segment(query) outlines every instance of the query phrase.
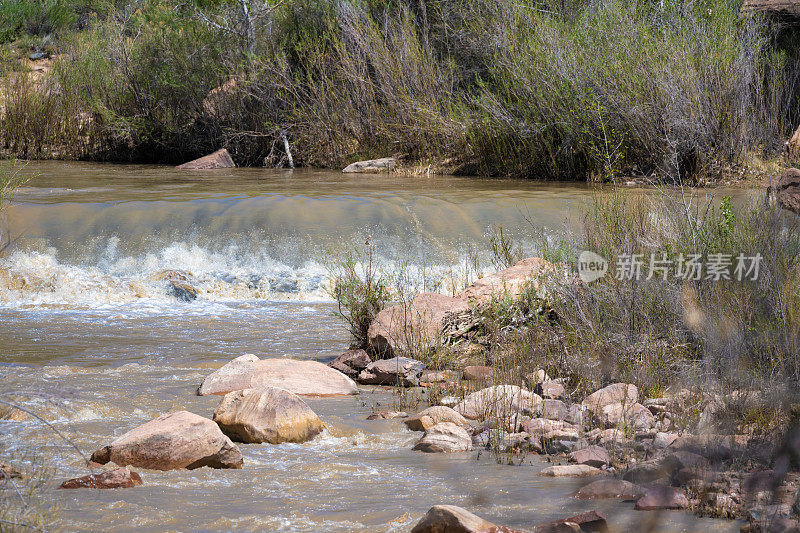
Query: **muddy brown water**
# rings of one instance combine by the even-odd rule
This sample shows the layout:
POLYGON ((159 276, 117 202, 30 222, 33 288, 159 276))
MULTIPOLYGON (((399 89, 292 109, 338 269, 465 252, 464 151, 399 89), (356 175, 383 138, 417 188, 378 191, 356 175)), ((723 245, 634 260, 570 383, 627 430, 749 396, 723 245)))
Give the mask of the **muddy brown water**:
MULTIPOLYGON (((195 388, 209 372, 240 354, 329 360, 347 347, 347 334, 326 291, 330 259, 350 244, 363 248, 368 238, 374 247, 374 261, 388 271, 401 266, 409 283, 446 292, 464 283, 475 251, 486 251, 485 231, 497 223, 532 247, 530 235, 543 229, 553 236, 573 226, 593 192, 586 186, 448 177, 402 178, 383 176, 346 176, 335 172, 245 170, 190 173, 163 167, 32 162, 25 170, 37 175, 17 196, 6 217, 17 244, 0 261, 0 268, 14 275, 0 287, 0 393, 16 393, 25 406, 51 421, 87 454, 135 426, 164 413, 182 408, 209 417, 219 398, 194 396, 195 388), (157 274, 166 268, 186 271, 201 295, 191 303, 177 301, 157 274)), ((371 410, 392 407, 397 397, 387 391, 365 391, 356 398, 307 400, 328 426, 324 433, 305 445, 242 445, 245 463, 243 470, 141 471, 145 485, 128 490, 53 490, 59 481, 85 473, 80 457, 36 421, 0 422, 0 461, 38 451, 52 471, 44 500, 57 508, 57 528, 70 531, 406 531, 435 503, 457 504, 497 523, 524 528, 593 508, 604 511, 618 531, 639 531, 653 515, 634 512, 629 502, 579 502, 569 497, 581 481, 537 477, 545 461, 529 456, 518 466, 500 465, 487 453, 428 455, 410 451, 419 434, 408 431, 400 421, 366 421, 371 410)), ((659 514, 658 531, 736 531, 736 523, 696 518, 682 511, 659 514)))

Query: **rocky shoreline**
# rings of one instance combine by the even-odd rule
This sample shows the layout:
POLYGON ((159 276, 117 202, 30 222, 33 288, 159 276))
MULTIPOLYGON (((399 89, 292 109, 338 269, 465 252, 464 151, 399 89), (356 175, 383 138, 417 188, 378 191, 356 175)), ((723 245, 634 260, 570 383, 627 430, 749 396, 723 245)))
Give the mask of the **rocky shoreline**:
MULTIPOLYGON (((506 368, 475 364, 481 341, 475 335, 476 316, 472 310, 501 293, 515 297, 532 288, 543 302, 548 292, 547 278, 574 284, 559 268, 539 258, 529 258, 473 284, 456 298, 427 293, 379 312, 369 330, 371 350, 350 349, 326 365, 317 361, 239 356, 206 377, 196 394, 221 396, 211 419, 185 411, 169 412, 133 429, 94 451, 89 466, 94 469, 111 462, 120 467, 65 481, 60 488, 130 488, 144 482, 130 467, 158 470, 247 467, 237 443, 303 443, 321 433, 325 424, 301 398, 351 396, 370 386, 412 391, 418 400, 412 413, 409 405, 371 414, 368 419, 392 419, 421 434, 412 449, 422 453, 480 453, 485 450, 519 465, 525 457, 540 456, 548 465, 539 476, 581 478, 587 483, 572 495, 581 500, 615 499, 630 501, 633 509, 641 512, 682 509, 706 516, 747 521, 742 531, 795 531, 800 529, 795 448, 752 433, 726 433, 715 419, 730 401, 759 404, 754 392, 735 391, 732 398, 710 393, 702 397, 684 388, 660 397, 646 397, 633 383, 613 382, 584 395, 570 389, 567 376, 550 376, 543 368, 506 368), (427 368, 424 362, 409 356, 443 348, 455 346, 462 356, 449 359, 446 367, 427 368), (698 425, 687 422, 696 411, 701 412, 698 425)), ((412 531, 514 531, 488 522, 461 508, 437 504, 419 521, 412 531)), ((532 527, 534 531, 601 531, 613 526, 614 520, 593 511, 532 527)), ((537 312, 547 313, 545 303, 537 312)))

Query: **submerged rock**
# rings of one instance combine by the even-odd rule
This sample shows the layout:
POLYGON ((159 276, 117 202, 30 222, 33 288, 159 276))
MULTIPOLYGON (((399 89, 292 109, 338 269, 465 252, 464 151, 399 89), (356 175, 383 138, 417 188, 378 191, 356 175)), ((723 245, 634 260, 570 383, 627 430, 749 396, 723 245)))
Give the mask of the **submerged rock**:
POLYGON ((71 489, 84 488, 105 489, 128 488, 144 484, 139 474, 133 472, 127 467, 124 467, 100 473, 96 473, 68 480, 62 483, 59 487, 61 489, 71 489))
POLYGON ((207 377, 198 389, 198 395, 223 394, 238 390, 251 389, 281 388, 294 394, 310 396, 333 396, 357 394, 358 390, 355 382, 344 374, 318 361, 276 358, 261 359, 251 354, 246 354, 231 361, 207 377))
POLYGON ((637 500, 644 496, 645 492, 643 488, 627 481, 616 479, 603 479, 594 481, 583 487, 574 493, 574 497, 578 499, 610 499, 637 500))
POLYGON ((170 294, 180 300, 186 302, 194 301, 199 296, 199 291, 194 287, 187 283, 180 281, 175 281, 169 280, 170 288, 170 294))
POLYGON ((397 160, 391 157, 386 158, 382 158, 370 160, 359 161, 346 166, 343 170, 344 173, 372 173, 391 172, 397 167, 397 160))
POLYGON ((571 517, 535 526, 534 533, 552 533, 583 532, 608 532, 608 528, 607 521, 604 515, 595 510, 590 510, 571 517))
POLYGON ((424 369, 424 364, 416 360, 404 357, 394 357, 396 358, 379 360, 369 364, 366 368, 359 373, 358 377, 358 381, 363 384, 382 385, 403 386, 407 387, 417 385, 419 381, 419 377, 424 369))
POLYGON ((262 390, 248 389, 229 393, 224 396, 214 413, 213 419, 225 434, 234 441, 246 443, 259 443, 268 442, 272 444, 287 442, 300 443, 308 441, 322 431, 323 423, 307 404, 293 394, 284 390, 275 388, 268 388, 262 390))
POLYGON ((588 465, 578 464, 572 464, 568 465, 556 465, 545 468, 538 473, 539 476, 548 477, 586 477, 598 475, 604 473, 603 470, 588 465))
POLYGON ((223 148, 210 154, 183 164, 175 168, 189 170, 207 170, 214 169, 233 168, 236 166, 227 149, 223 148))
POLYGON ((365 418, 368 420, 376 420, 391 419, 404 418, 408 416, 405 411, 393 411, 389 410, 370 414, 365 418))
POLYGON ((424 431, 442 422, 451 422, 464 428, 469 428, 469 422, 459 413, 453 409, 443 406, 434 406, 428 408, 409 418, 404 421, 406 426, 413 431, 424 431))
POLYGON ((359 372, 365 369, 372 361, 372 360, 364 349, 357 349, 353 350, 348 350, 329 363, 329 366, 341 372, 354 379, 358 376, 359 372))
POLYGON ((435 293, 420 293, 408 303, 391 306, 379 312, 368 329, 368 337, 371 348, 374 352, 386 356, 399 356, 403 354, 430 350, 443 341, 442 336, 443 321, 451 314, 467 311, 470 307, 464 300, 435 293))
POLYGON ((155 470, 192 469, 207 466, 214 468, 241 468, 243 463, 242 455, 239 449, 220 429, 213 421, 186 411, 179 411, 164 415, 131 430, 119 437, 110 444, 99 449, 92 454, 91 461, 102 465, 111 462, 121 466, 131 465, 155 470))
POLYGON ((485 533, 505 531, 511 531, 505 528, 500 529, 494 524, 487 521, 460 507, 449 505, 437 505, 432 507, 420 521, 412 528, 411 533, 485 533))
POLYGON ((472 439, 465 429, 451 422, 442 422, 429 428, 420 440, 413 448, 413 450, 429 453, 444 453, 464 451, 470 451, 472 448, 472 439))

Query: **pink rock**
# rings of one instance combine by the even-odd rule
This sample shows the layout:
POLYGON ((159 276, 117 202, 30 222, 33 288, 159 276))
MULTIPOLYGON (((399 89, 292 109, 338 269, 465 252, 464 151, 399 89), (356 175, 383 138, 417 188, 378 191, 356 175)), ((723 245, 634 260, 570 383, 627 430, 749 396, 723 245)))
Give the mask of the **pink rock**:
POLYGON ((645 495, 636 502, 635 509, 640 510, 684 509, 689 507, 689 501, 682 489, 663 485, 652 485, 646 489, 645 495))
POLYGON ((175 168, 189 170, 207 170, 214 169, 233 168, 236 166, 229 153, 226 149, 223 148, 205 156, 178 166, 175 168))
POLYGON ((91 460, 100 464, 113 462, 121 466, 131 465, 155 470, 192 469, 207 466, 214 468, 241 468, 244 461, 240 451, 213 421, 186 411, 179 411, 161 416, 129 431, 106 446, 99 449, 92 454, 91 460))
POLYGON ((62 483, 59 488, 64 489, 88 488, 103 489, 128 488, 144 484, 138 473, 132 472, 128 467, 124 467, 100 473, 96 473, 68 480, 62 483))

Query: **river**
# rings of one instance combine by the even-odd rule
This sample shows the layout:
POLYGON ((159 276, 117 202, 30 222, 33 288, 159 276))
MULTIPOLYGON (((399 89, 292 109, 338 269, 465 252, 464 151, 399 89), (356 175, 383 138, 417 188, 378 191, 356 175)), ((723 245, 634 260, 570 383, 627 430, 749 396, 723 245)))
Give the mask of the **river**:
MULTIPOLYGON (((333 314, 335 307, 327 291, 331 261, 344 249, 373 247, 375 262, 388 271, 401 269, 407 282, 447 293, 465 284, 476 254, 488 269, 486 228, 498 224, 531 249, 539 231, 554 235, 574 227, 593 191, 584 185, 445 177, 355 176, 326 171, 275 171, 256 169, 204 172, 177 171, 168 167, 41 162, 25 168, 36 177, 18 192, 6 215, 15 244, 0 260, 0 393, 13 393, 25 406, 52 422, 87 454, 124 432, 163 413, 184 409, 209 417, 220 398, 195 396, 196 387, 209 372, 242 353, 329 361, 348 347, 347 329, 333 314), (176 299, 159 273, 167 268, 186 272, 201 296, 190 303, 176 299)), ((307 400, 328 428, 307 444, 243 445, 243 470, 141 471, 145 485, 127 490, 54 490, 61 480, 87 473, 78 454, 35 420, 0 421, 0 461, 22 457, 36 449, 50 471, 46 500, 56 508, 57 528, 74 531, 407 531, 434 503, 458 504, 495 523, 524 528, 593 508, 603 511, 619 531, 638 531, 646 514, 633 511, 630 502, 580 502, 569 497, 580 481, 537 477, 546 462, 527 456, 519 466, 500 465, 488 454, 425 455, 410 450, 418 436, 397 420, 366 421, 371 410, 390 407, 397 398, 390 391, 366 391, 355 398, 307 400)), ((682 511, 661 513, 658 531, 737 531, 735 523, 696 518, 682 511)))

